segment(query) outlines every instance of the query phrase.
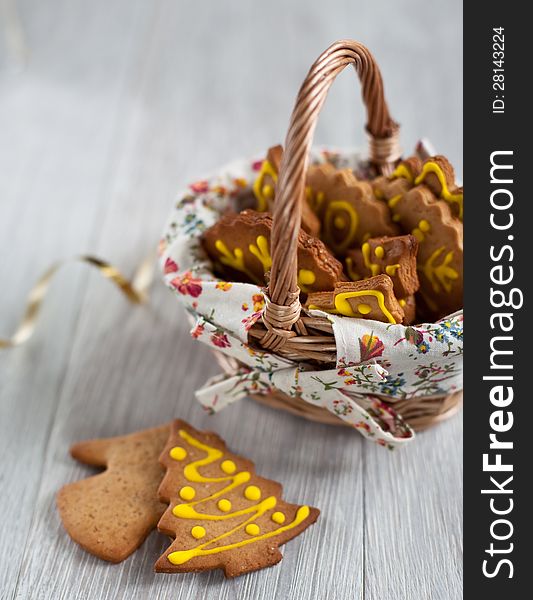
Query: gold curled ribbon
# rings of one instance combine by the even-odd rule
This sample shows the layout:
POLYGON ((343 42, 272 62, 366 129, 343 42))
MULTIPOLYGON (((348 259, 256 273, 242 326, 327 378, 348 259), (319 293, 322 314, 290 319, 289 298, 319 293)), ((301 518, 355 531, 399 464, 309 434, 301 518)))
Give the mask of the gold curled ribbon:
POLYGON ((24 314, 14 334, 9 338, 0 338, 0 349, 15 347, 24 343, 33 335, 41 307, 50 286, 51 281, 56 272, 64 265, 73 261, 80 261, 97 268, 102 275, 113 282, 132 304, 144 304, 148 299, 148 290, 152 282, 154 270, 154 256, 151 254, 145 258, 137 269, 130 282, 118 269, 109 263, 96 257, 88 255, 76 257, 55 263, 41 276, 29 293, 24 314))

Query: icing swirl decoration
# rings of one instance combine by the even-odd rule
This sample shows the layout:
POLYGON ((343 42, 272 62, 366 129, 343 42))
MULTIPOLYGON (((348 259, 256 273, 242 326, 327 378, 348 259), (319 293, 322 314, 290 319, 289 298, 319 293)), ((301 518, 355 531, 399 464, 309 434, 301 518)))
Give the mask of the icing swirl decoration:
POLYGON ((324 217, 324 237, 330 247, 337 252, 342 252, 353 246, 356 238, 356 234, 359 223, 359 215, 352 205, 348 201, 339 200, 330 202, 327 207, 324 217))
MULTIPOLYGON (((225 485, 207 497, 196 499, 197 492, 192 485, 182 487, 178 495, 187 502, 175 505, 172 511, 175 517, 200 521, 221 521, 242 517, 239 523, 229 530, 190 549, 171 552, 167 557, 172 564, 181 565, 196 557, 220 553, 276 536, 301 524, 311 514, 308 506, 299 507, 293 520, 286 524, 286 516, 283 512, 275 511, 278 501, 275 496, 262 497, 262 490, 257 485, 246 485, 253 475, 248 471, 240 470, 232 460, 221 460, 225 457, 222 451, 201 442, 185 430, 179 429, 179 436, 190 446, 205 453, 205 457, 185 465, 183 471, 184 478, 190 483, 220 483, 225 485), (243 486, 242 496, 251 504, 239 510, 232 510, 232 504, 227 498, 228 492, 240 486, 243 486), (199 469, 220 461, 220 470, 223 475, 219 477, 205 477, 199 469), (271 511, 270 521, 278 526, 270 531, 263 531, 256 522, 259 517, 271 511), (201 505, 216 499, 219 513, 208 513, 201 510, 201 505), (244 531, 247 537, 239 541, 219 544, 239 531, 244 531)), ((207 538, 209 534, 209 527, 196 524, 190 530, 191 537, 197 540, 207 538)), ((174 447, 168 453, 173 460, 182 460, 184 448, 174 447)))

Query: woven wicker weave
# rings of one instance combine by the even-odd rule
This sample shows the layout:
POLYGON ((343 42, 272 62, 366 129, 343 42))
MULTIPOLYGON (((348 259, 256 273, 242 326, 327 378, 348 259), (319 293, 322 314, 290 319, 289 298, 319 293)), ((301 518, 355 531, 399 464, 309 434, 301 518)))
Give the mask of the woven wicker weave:
MULTIPOLYGON (((378 174, 390 174, 401 155, 399 144, 399 126, 391 117, 385 100, 381 75, 374 58, 366 47, 354 41, 344 40, 331 45, 313 64, 299 92, 291 118, 279 172, 273 214, 273 224, 271 240, 272 264, 265 296, 266 305, 262 321, 250 330, 250 340, 252 344, 296 362, 305 361, 329 369, 336 361, 336 346, 331 324, 326 318, 307 315, 300 305, 297 281, 297 247, 309 154, 317 119, 330 87, 338 74, 348 65, 353 65, 361 82, 363 99, 367 112, 367 132, 369 140, 369 156, 378 174)), ((454 414, 461 404, 462 391, 446 396, 416 398, 393 402, 394 407, 416 431, 424 429, 454 414)), ((345 423, 326 410, 279 393, 254 397, 260 402, 320 422, 338 424, 345 423)), ((234 373, 239 367, 238 362, 218 354, 219 362, 227 373, 234 373)))

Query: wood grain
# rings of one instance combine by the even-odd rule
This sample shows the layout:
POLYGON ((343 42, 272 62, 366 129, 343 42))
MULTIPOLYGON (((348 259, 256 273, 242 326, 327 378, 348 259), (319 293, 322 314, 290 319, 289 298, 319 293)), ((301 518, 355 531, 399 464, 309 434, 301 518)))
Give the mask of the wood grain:
MULTIPOLYGON (((354 432, 308 423, 246 401, 210 418, 193 401, 193 391, 217 370, 207 350, 191 341, 184 316, 171 295, 157 282, 149 306, 132 308, 107 282, 81 265, 70 265, 56 277, 34 337, 26 346, 0 354, 0 515, 0 598, 38 599, 217 598, 290 599, 456 599, 461 597, 461 417, 419 436, 418 442, 394 455, 363 441, 354 432), (220 573, 177 576, 155 575, 151 567, 167 541, 155 532, 137 553, 120 565, 107 565, 79 550, 62 531, 54 505, 54 494, 62 484, 93 472, 69 459, 68 448, 73 441, 96 436, 112 436, 162 423, 178 415, 198 427, 215 429, 235 451, 254 459, 262 475, 282 481, 288 501, 312 503, 323 511, 317 524, 283 549, 285 558, 278 567, 226 582, 220 573)), ((354 37, 371 47, 381 64, 392 114, 403 124, 403 144, 408 150, 420 136, 427 136, 456 164, 461 164, 461 29, 459 0, 448 3, 446 11, 420 0, 391 2, 392 19, 383 19, 383 3, 334 0, 329 3, 273 0, 267 5, 235 1, 188 3, 165 0, 68 0, 15 0, 29 54, 23 70, 6 45, 0 49, 0 275, 2 283, 0 326, 3 335, 16 326, 28 288, 52 261, 86 252, 101 255, 129 273, 155 244, 178 187, 234 157, 248 155, 283 139, 296 91, 311 61, 335 38, 354 37)), ((352 73, 337 82, 318 125, 317 139, 321 144, 356 145, 363 143, 363 112, 352 73)))

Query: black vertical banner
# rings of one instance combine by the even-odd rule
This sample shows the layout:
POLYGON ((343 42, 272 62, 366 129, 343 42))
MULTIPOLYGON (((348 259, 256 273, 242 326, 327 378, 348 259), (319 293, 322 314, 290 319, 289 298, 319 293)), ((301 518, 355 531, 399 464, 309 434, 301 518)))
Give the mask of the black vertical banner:
POLYGON ((465 418, 464 451, 465 480, 464 515, 465 545, 465 598, 509 599, 533 597, 529 588, 533 571, 531 514, 533 510, 533 314, 531 310, 531 279, 533 275, 533 222, 530 216, 533 205, 533 186, 527 183, 527 177, 533 177, 533 153, 531 149, 531 52, 529 44, 533 36, 523 3, 486 0, 482 2, 470 2, 465 6, 464 43, 465 158, 464 179, 467 189, 465 208, 465 291, 466 339, 464 408, 465 418))

